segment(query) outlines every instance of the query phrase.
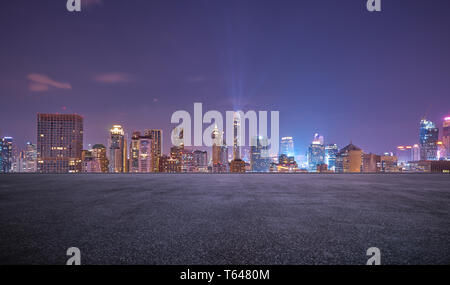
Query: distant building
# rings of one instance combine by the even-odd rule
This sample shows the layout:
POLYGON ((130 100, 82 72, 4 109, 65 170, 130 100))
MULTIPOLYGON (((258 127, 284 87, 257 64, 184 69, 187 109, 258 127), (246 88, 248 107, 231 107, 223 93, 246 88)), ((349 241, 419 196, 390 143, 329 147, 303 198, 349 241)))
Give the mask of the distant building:
POLYGON ((109 172, 114 173, 120 173, 127 172, 127 143, 125 137, 124 130, 121 125, 114 125, 110 131, 109 148, 109 172))
POLYGON ((159 160, 163 152, 162 143, 162 137, 163 137, 161 129, 149 129, 144 131, 144 136, 148 136, 152 139, 153 143, 153 154, 152 156, 154 168, 154 172, 159 172, 159 160))
POLYGON ((211 135, 212 141, 212 166, 211 168, 213 173, 223 173, 229 171, 228 154, 228 148, 226 145, 224 137, 222 132, 221 134, 217 126, 216 125, 211 135))
POLYGON ((284 154, 289 157, 294 157, 295 155, 294 148, 294 144, 293 137, 284 137, 281 139, 280 150, 280 155, 283 154, 284 154))
POLYGON ((230 164, 230 172, 235 173, 245 173, 246 171, 246 166, 245 161, 244 161, 241 159, 233 159, 230 164))
POLYGON ((298 165, 293 156, 289 157, 287 155, 283 154, 281 154, 278 159, 278 163, 276 166, 276 172, 294 172, 298 171, 298 165))
POLYGON ((420 147, 420 160, 437 160, 437 156, 438 148, 437 144, 439 137, 439 130, 434 123, 423 118, 420 123, 420 131, 419 135, 420 147))
POLYGON ((328 171, 335 171, 336 165, 336 158, 337 154, 339 151, 338 146, 335 144, 329 144, 325 146, 325 163, 328 167, 328 171))
POLYGON ((252 142, 250 158, 250 166, 252 172, 270 172, 270 167, 271 159, 269 156, 268 138, 257 136, 252 138, 252 142))
POLYGON ((150 134, 142 136, 140 132, 133 132, 133 133, 130 145, 130 153, 129 166, 130 172, 135 173, 144 173, 155 172, 155 169, 154 165, 155 161, 153 157, 155 154, 154 149, 155 145, 154 144, 150 134))
POLYGON ((409 167, 410 167, 409 171, 414 172, 421 172, 442 173, 450 173, 450 161, 446 161, 443 160, 439 161, 417 161, 410 163, 409 167))
POLYGON ((446 150, 445 155, 446 158, 450 160, 450 116, 446 116, 443 123, 443 132, 442 139, 444 146, 446 150))
POLYGON ((360 173, 362 165, 362 150, 356 146, 351 143, 345 147, 338 152, 336 159, 336 172, 341 173, 360 173))
POLYGON ((98 164, 98 168, 99 172, 106 173, 109 171, 109 162, 107 158, 107 152, 106 147, 102 144, 95 144, 91 150, 92 156, 94 160, 98 164))
POLYGON ((37 119, 37 171, 41 173, 74 173, 81 172, 82 168, 81 164, 82 160, 83 132, 83 117, 73 114, 38 114, 37 119))
POLYGON ((207 151, 197 150, 196 150, 192 152, 193 158, 193 163, 195 168, 194 172, 208 172, 208 155, 207 151))
POLYGON ((362 159, 362 172, 367 173, 374 173, 379 172, 379 167, 381 160, 381 159, 380 155, 370 153, 368 154, 363 154, 362 159))
POLYGON ((233 152, 233 159, 230 164, 230 172, 235 173, 245 173, 246 170, 245 163, 241 158, 240 155, 240 127, 241 121, 240 116, 238 112, 235 112, 234 117, 233 129, 234 133, 233 152))
POLYGON ((311 172, 316 172, 317 170, 317 166, 325 163, 325 148, 323 142, 323 136, 319 136, 318 134, 314 134, 314 139, 308 149, 307 155, 308 163, 308 170, 311 172))
POLYGON ((12 172, 13 168, 13 160, 14 162, 13 150, 14 146, 13 145, 13 138, 11 137, 3 137, 0 141, 0 173, 8 173, 12 172))
POLYGON ((181 163, 180 161, 176 159, 166 155, 162 155, 159 161, 159 169, 161 173, 180 173, 181 171, 181 163))
POLYGON ((398 167, 397 162, 398 160, 396 156, 390 155, 383 155, 381 156, 380 157, 380 161, 379 168, 380 172, 389 173, 400 172, 400 168, 398 167))

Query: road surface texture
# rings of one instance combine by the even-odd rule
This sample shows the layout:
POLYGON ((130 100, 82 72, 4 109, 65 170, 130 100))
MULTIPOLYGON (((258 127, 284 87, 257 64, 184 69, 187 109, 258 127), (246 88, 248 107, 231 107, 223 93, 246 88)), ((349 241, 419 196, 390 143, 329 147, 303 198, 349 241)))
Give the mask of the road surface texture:
POLYGON ((148 175, 118 174, 54 175, 0 175, 0 264, 66 264, 66 249, 77 246, 81 251, 81 264, 249 264, 366 264, 366 249, 377 246, 381 251, 381 264, 450 264, 450 175, 416 174, 392 175, 288 175, 284 174, 212 175, 168 175, 160 174, 148 175))

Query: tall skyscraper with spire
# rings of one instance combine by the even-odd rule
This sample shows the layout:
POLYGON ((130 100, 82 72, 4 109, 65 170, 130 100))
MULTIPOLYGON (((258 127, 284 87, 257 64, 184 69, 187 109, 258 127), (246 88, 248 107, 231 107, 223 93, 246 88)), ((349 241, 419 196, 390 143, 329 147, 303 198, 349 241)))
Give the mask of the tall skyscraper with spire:
POLYGON ((233 127, 233 159, 230 164, 230 171, 234 173, 244 173, 245 171, 245 162, 241 159, 240 155, 241 135, 241 120, 239 112, 235 112, 234 114, 233 127))

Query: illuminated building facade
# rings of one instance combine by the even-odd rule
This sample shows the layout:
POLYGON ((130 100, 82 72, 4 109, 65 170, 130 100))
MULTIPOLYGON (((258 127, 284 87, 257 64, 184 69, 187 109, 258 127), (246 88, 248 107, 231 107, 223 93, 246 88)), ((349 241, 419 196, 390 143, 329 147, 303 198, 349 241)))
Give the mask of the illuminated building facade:
POLYGON ((325 148, 323 142, 323 136, 319 136, 318 134, 314 134, 314 139, 308 149, 307 155, 308 165, 308 170, 311 172, 316 172, 317 170, 317 166, 325 163, 325 148))
POLYGON ((268 141, 266 137, 257 136, 252 139, 253 140, 251 148, 250 163, 252 173, 253 172, 269 172, 270 170, 271 159, 269 155, 268 141))
POLYGON ((224 139, 223 132, 221 133, 216 125, 211 135, 212 141, 212 172, 217 173, 221 173, 228 172, 229 168, 228 157, 228 147, 227 147, 224 139))
POLYGON ((142 136, 140 132, 133 132, 130 147, 130 157, 129 164, 130 172, 137 173, 144 173, 155 172, 155 168, 154 165, 155 161, 153 158, 154 154, 155 156, 154 149, 155 146, 152 138, 150 134, 142 136))
POLYGON ((426 119, 422 119, 420 123, 419 139, 420 145, 420 160, 437 160, 438 151, 438 147, 437 142, 438 142, 439 130, 434 123, 426 119))
POLYGON ((448 116, 444 118, 443 127, 442 140, 445 150, 445 152, 442 156, 449 160, 450 160, 450 116, 448 116))
POLYGON ((362 157, 362 172, 367 173, 374 173, 379 172, 379 167, 381 160, 381 159, 380 155, 370 153, 368 154, 363 154, 362 157))
POLYGON ((152 139, 153 143, 153 153, 152 158, 153 160, 154 172, 159 172, 159 160, 163 152, 162 143, 162 136, 163 134, 161 129, 149 129, 144 131, 144 136, 148 136, 152 139))
POLYGON ((127 165, 128 165, 127 161, 126 140, 124 134, 124 130, 121 125, 114 125, 110 131, 109 148, 109 172, 114 173, 120 173, 127 172, 127 165))
POLYGON ((159 166, 160 172, 165 173, 180 173, 181 171, 181 165, 180 161, 171 157, 172 156, 162 155, 159 161, 159 166))
POLYGON ((81 172, 82 168, 83 124, 83 117, 73 114, 38 114, 37 121, 37 171, 41 173, 74 173, 81 172))
POLYGON ((241 122, 239 113, 235 111, 234 118, 233 129, 234 133, 233 152, 233 159, 230 164, 230 172, 235 173, 245 173, 246 169, 245 162, 241 159, 240 154, 240 126, 241 122))
POLYGON ((361 172, 362 162, 362 150, 356 146, 351 143, 345 147, 338 152, 336 159, 336 172, 341 173, 357 173, 361 172))
POLYGON ((278 164, 276 164, 276 171, 279 172, 295 172, 298 170, 298 166, 296 161, 295 161, 294 157, 290 157, 285 154, 281 154, 278 159, 278 164))
POLYGON ((280 155, 283 154, 284 154, 289 157, 295 157, 293 137, 284 137, 281 139, 280 148, 280 155))
POLYGON ((325 146, 325 163, 328 167, 328 171, 335 171, 336 165, 336 158, 337 154, 339 151, 338 146, 335 144, 329 144, 325 146))
POLYGON ((0 141, 0 173, 8 173, 12 172, 13 168, 13 159, 14 161, 13 152, 13 138, 11 137, 3 137, 0 141))
POLYGON ((194 172, 207 172, 208 170, 208 155, 207 151, 197 150, 196 150, 192 152, 193 157, 193 161, 195 168, 194 172))
POLYGON ((107 158, 107 152, 106 147, 102 144, 95 144, 92 149, 91 151, 93 159, 97 162, 99 172, 103 173, 107 173, 109 171, 108 166, 109 168, 109 162, 107 158))

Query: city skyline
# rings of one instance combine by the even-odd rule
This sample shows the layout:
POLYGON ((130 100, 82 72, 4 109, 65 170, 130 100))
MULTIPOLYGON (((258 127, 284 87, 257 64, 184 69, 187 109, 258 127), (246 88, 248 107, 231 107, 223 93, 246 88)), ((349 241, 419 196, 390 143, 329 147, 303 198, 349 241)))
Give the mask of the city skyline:
POLYGON ((84 146, 106 141, 111 123, 122 124, 130 140, 134 129, 159 128, 163 130, 164 150, 170 148, 170 114, 179 109, 191 110, 193 102, 202 101, 208 110, 268 109, 280 111, 280 137, 291 136, 296 140, 295 153, 304 153, 309 144, 311 134, 319 132, 331 142, 343 146, 354 140, 362 148, 378 153, 394 149, 399 145, 415 143, 419 131, 411 122, 419 121, 424 115, 432 121, 439 122, 450 112, 443 99, 450 93, 448 78, 450 74, 450 36, 439 27, 450 25, 446 12, 450 6, 449 1, 435 1, 433 8, 418 1, 408 1, 408 13, 400 1, 384 4, 384 12, 376 15, 367 12, 361 1, 336 2, 327 0, 306 2, 282 1, 283 5, 266 1, 187 2, 142 1, 131 4, 117 1, 99 1, 76 15, 67 12, 63 2, 60 6, 53 1, 32 2, 19 0, 6 3, 1 11, 1 36, 9 44, 1 46, 0 86, 4 107, 0 115, 0 135, 13 137, 19 146, 33 140, 35 131, 33 121, 36 113, 75 113, 84 115, 86 128, 84 146), (130 13, 135 21, 128 21, 130 13), (45 30, 46 36, 38 36, 45 30))

